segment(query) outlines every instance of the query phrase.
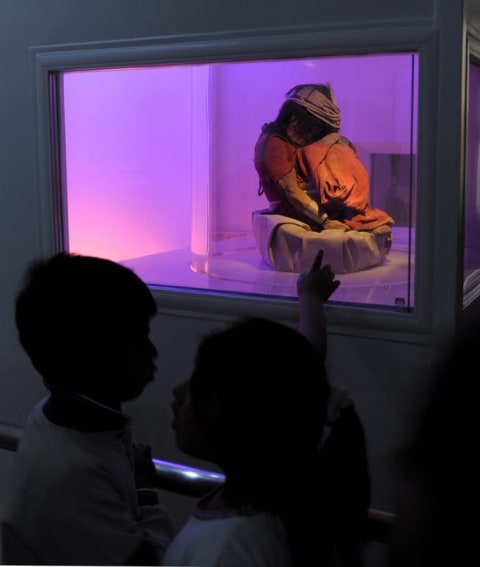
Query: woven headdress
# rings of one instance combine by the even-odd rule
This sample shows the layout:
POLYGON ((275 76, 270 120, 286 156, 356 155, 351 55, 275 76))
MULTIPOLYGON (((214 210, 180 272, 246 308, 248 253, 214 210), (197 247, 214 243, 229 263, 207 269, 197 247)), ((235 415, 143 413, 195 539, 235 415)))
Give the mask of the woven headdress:
POLYGON ((328 82, 326 85, 299 85, 291 89, 287 94, 287 99, 305 108, 309 113, 335 128, 340 128, 341 114, 332 88, 328 82), (330 98, 321 91, 319 87, 327 88, 330 94, 330 98))

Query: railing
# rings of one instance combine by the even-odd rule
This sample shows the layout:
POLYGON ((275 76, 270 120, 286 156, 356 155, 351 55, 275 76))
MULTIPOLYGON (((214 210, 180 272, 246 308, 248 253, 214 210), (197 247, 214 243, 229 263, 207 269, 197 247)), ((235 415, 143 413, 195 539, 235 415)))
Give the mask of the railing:
MULTIPOLYGON (((176 463, 152 458, 156 470, 157 488, 187 496, 198 498, 224 481, 224 475, 219 473, 176 463)), ((395 517, 393 513, 370 507, 367 538, 368 542, 387 543, 395 517)), ((15 451, 21 438, 23 428, 17 425, 0 422, 0 449, 15 451)))

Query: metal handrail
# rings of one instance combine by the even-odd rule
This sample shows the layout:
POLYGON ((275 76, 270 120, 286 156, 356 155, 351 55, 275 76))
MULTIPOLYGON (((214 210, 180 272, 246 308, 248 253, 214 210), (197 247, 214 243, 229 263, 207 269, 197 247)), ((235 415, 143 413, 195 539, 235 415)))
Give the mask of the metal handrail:
POLYGON ((0 448, 6 449, 12 451, 16 450, 22 434, 23 428, 19 426, 3 422, 0 422, 0 448))
MULTIPOLYGON (((197 498, 205 494, 210 490, 220 485, 225 479, 223 474, 177 463, 153 458, 156 474, 156 484, 159 489, 197 498)), ((371 542, 385 543, 388 541, 395 516, 393 513, 370 507, 369 514, 367 540, 371 542)), ((0 422, 0 448, 12 451, 16 450, 22 434, 23 427, 5 422, 0 422)))
MULTIPOLYGON (((187 496, 200 497, 213 488, 220 485, 225 479, 223 474, 197 468, 168 461, 153 458, 157 479, 157 487, 166 490, 187 496)), ((0 422, 0 449, 4 449, 12 451, 16 451, 19 442, 23 431, 23 427, 8 423, 0 422)))

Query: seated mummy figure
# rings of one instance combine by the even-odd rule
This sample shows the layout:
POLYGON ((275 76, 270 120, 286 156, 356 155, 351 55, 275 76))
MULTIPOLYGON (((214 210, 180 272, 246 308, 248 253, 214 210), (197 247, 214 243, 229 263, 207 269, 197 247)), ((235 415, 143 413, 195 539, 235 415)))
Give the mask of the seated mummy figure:
POLYGON ((324 247, 324 239, 334 240, 349 260, 327 258, 340 273, 363 269, 382 263, 390 249, 394 219, 383 210, 371 207, 369 200, 370 189, 368 172, 361 162, 355 145, 340 133, 341 114, 330 84, 308 84, 294 86, 288 93, 275 121, 265 124, 255 146, 255 167, 259 177, 259 195, 265 195, 270 206, 256 213, 279 215, 275 230, 263 231, 264 221, 253 215, 254 233, 257 238, 267 238, 267 242, 259 242, 260 249, 273 247, 272 253, 263 258, 275 268, 290 271, 303 271, 303 267, 311 262, 311 255, 301 267, 292 257, 282 259, 283 254, 298 256, 298 249, 305 247, 302 238, 308 233, 310 249, 318 241, 317 250, 324 247), (276 240, 285 230, 288 226, 288 234, 279 240, 290 242, 287 249, 277 250, 276 240), (293 242, 291 223, 297 220, 293 242), (336 234, 327 235, 326 231, 335 230, 336 234), (348 235, 349 230, 363 234, 348 235), (280 259, 272 263, 272 254, 280 259))

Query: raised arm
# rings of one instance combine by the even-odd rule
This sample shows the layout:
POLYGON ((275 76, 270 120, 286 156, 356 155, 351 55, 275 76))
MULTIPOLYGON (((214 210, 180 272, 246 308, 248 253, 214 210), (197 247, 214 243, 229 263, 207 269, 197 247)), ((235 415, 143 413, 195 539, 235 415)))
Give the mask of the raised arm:
POLYGON ((340 281, 335 280, 335 276, 329 264, 322 266, 323 256, 323 251, 319 250, 310 270, 310 271, 300 274, 297 280, 297 292, 299 300, 299 317, 298 330, 308 338, 317 349, 323 360, 325 359, 327 348, 327 337, 324 304, 332 294, 340 286, 340 281))

